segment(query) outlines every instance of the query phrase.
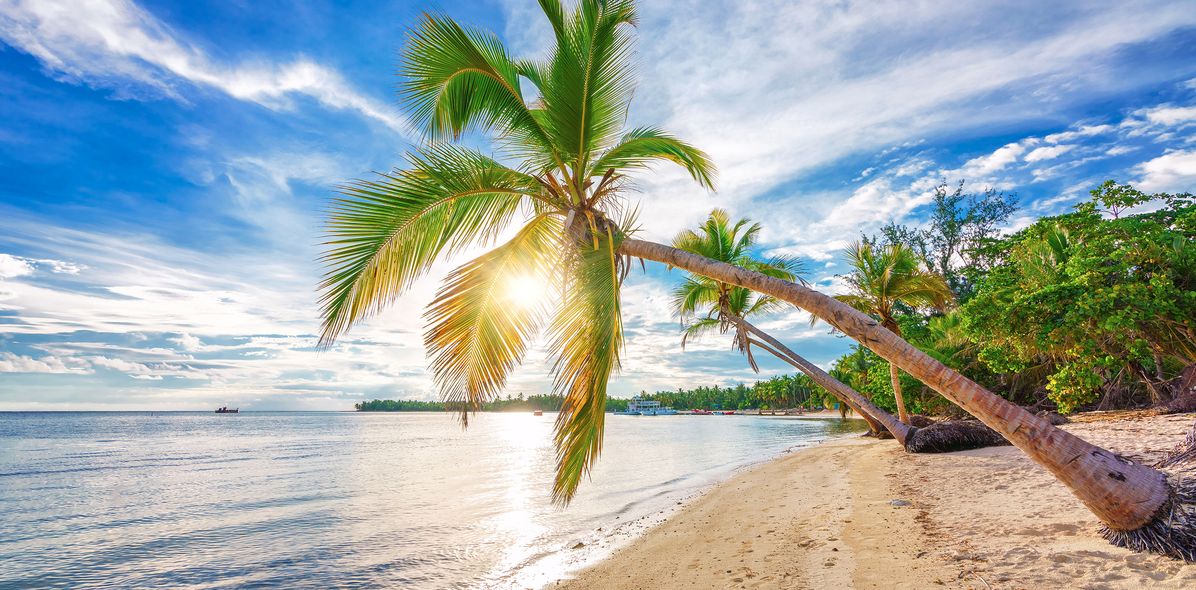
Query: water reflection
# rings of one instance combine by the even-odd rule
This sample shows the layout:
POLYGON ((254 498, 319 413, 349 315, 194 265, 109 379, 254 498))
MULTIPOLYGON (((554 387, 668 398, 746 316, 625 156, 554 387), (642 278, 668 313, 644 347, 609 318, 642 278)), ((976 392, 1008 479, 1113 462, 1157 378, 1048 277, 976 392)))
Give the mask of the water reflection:
POLYGON ((840 431, 837 422, 746 417, 608 417, 604 456, 570 508, 560 510, 549 503, 554 460, 551 442, 553 415, 481 414, 465 432, 449 416, 424 414, 0 414, 0 588, 83 588, 160 586, 176 588, 280 587, 295 588, 412 586, 434 588, 540 585, 610 548, 611 536, 638 519, 674 505, 677 499, 743 465, 840 431))

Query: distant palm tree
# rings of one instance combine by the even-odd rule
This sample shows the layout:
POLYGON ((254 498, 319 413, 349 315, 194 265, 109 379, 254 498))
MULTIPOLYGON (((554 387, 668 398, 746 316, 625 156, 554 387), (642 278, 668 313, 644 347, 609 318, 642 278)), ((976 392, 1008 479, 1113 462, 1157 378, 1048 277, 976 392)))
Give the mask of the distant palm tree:
MULTIPOLYGON (((943 277, 925 268, 917 254, 907 246, 896 242, 879 248, 870 243, 856 242, 847 251, 847 257, 854 271, 845 278, 852 292, 835 297, 861 312, 877 317, 883 327, 901 337, 901 331, 895 316, 900 306, 915 308, 934 307, 939 309, 952 300, 952 292, 943 277)), ((890 375, 900 421, 906 424, 910 423, 903 397, 898 366, 890 362, 890 375)))
MULTIPOLYGON (((688 339, 713 331, 721 333, 734 330, 733 347, 744 354, 753 370, 759 370, 752 352, 753 344, 793 366, 816 382, 865 420, 874 434, 880 434, 882 425, 877 421, 892 417, 875 406, 864 397, 762 331, 750 322, 750 318, 783 309, 788 306, 772 296, 763 295, 690 272, 686 279, 673 293, 673 309, 680 317, 684 326, 683 347, 688 339)), ((673 247, 786 281, 795 281, 803 267, 796 259, 780 256, 763 259, 756 258, 751 252, 762 226, 743 217, 732 225, 728 212, 715 208, 697 230, 684 230, 673 239, 673 247)), ((903 443, 908 429, 897 426, 894 435, 903 443)))
POLYGON ((623 341, 619 288, 632 258, 656 261, 800 306, 903 369, 988 424, 1057 476, 1107 525, 1116 543, 1179 556, 1196 557, 1196 515, 1189 513, 1196 496, 1170 484, 1160 471, 1125 461, 1005 401, 884 329, 873 319, 808 287, 636 237, 627 195, 629 175, 659 161, 679 164, 702 186, 713 187, 714 167, 705 153, 651 126, 622 132, 632 88, 630 27, 638 20, 631 0, 582 0, 568 13, 558 0, 540 0, 555 40, 545 60, 514 60, 494 34, 461 26, 447 17, 429 16, 411 33, 402 62, 402 93, 410 120, 424 130, 430 141, 408 157, 407 167, 347 186, 330 211, 321 291, 322 345, 327 346, 354 324, 388 306, 441 258, 502 238, 517 220, 521 228, 503 244, 454 270, 428 310, 427 348, 442 397, 466 411, 497 394, 545 322, 556 358, 554 387, 565 398, 556 422, 557 471, 553 499, 567 502, 601 450, 608 379, 618 367, 623 341), (549 301, 526 305, 499 295, 505 282, 529 277, 542 282, 549 301), (508 165, 468 148, 444 142, 472 130, 493 135, 508 165))

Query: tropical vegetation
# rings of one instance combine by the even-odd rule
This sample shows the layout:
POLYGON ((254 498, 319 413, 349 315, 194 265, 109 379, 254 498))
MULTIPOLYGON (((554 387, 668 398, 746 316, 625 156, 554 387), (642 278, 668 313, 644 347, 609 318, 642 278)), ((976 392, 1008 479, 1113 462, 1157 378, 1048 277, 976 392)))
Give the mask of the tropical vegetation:
MULTIPOLYGON (((1009 236, 988 235, 957 250, 951 271, 958 279, 955 295, 962 304, 953 310, 899 308, 893 319, 906 339, 930 355, 1016 403, 1068 413, 1081 409, 1113 409, 1168 404, 1176 394, 1181 371, 1196 363, 1196 266, 1196 208, 1190 195, 1146 194, 1130 186, 1108 181, 1092 191, 1091 197, 1066 214, 1041 218, 1009 236), (1130 207, 1149 203, 1151 210, 1135 214, 1130 207)), ((861 345, 834 362, 845 381, 888 410, 896 407, 888 362, 861 345)), ((930 389, 905 374, 899 383, 912 413, 947 413, 952 409, 930 389)), ((913 233, 907 228, 890 225, 884 235, 865 240, 884 247, 913 233)), ((965 206, 961 217, 978 217, 972 208, 965 206)), ((983 202, 983 197, 971 196, 971 203, 983 202)))

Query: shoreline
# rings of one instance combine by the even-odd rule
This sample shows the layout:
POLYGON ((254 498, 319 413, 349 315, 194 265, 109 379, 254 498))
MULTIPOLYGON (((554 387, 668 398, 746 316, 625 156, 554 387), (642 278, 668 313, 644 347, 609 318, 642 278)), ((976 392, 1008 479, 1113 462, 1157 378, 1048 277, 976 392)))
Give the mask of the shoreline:
MULTIPOLYGON (((574 538, 582 545, 549 551, 537 556, 536 562, 527 563, 495 580, 495 587, 510 588, 555 588, 589 569, 599 566, 681 513, 715 489, 738 477, 790 456, 837 441, 854 439, 865 433, 866 429, 855 432, 834 434, 819 439, 813 439, 784 448, 773 455, 758 457, 719 474, 718 478, 682 492, 670 499, 671 504, 608 527, 602 527, 574 538), (545 569, 545 562, 554 565, 552 569, 545 569)), ((798 416, 766 415, 762 418, 796 420, 808 419, 815 420, 840 419, 838 412, 826 411, 798 416)), ((660 417, 630 417, 634 419, 660 420, 676 418, 664 416, 660 417)), ((702 417, 716 420, 741 419, 743 414, 731 417, 702 417)), ((746 415, 754 419, 762 417, 755 415, 746 415)))
MULTIPOLYGON (((984 589, 1054 587, 1099 588, 1196 588, 1196 565, 1112 547, 1097 534, 1098 521, 1059 482, 1013 447, 997 447, 940 455, 910 455, 892 441, 850 437, 828 440, 752 466, 707 489, 657 524, 598 562, 549 587, 576 590, 619 588, 969 588, 984 589)), ((1139 461, 1152 462, 1180 441, 1196 417, 1192 414, 1146 417, 1129 414, 1124 416, 1082 415, 1064 428, 1139 461)))

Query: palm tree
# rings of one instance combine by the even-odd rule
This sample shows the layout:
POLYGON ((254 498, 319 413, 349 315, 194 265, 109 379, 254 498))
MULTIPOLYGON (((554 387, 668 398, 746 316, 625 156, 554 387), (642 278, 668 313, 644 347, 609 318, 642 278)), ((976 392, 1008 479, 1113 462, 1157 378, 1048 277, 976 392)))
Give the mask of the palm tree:
POLYGON ((508 241, 453 271, 429 309, 426 342, 437 384, 444 399, 460 402, 463 414, 499 393, 533 337, 546 323, 556 355, 554 387, 565 397, 554 431, 558 462, 553 498, 566 503, 600 452, 608 377, 618 368, 622 344, 620 284, 632 258, 655 261, 776 298, 805 309, 903 369, 988 424, 1053 473, 1107 525, 1116 544, 1196 558, 1192 508, 1196 494, 1168 484, 1162 472, 1125 461, 1018 408, 928 356, 863 313, 803 285, 635 237, 634 216, 628 215, 627 182, 632 173, 660 161, 681 165, 700 186, 713 187, 714 168, 706 154, 654 127, 621 130, 632 87, 629 28, 637 21, 631 0, 581 0, 567 13, 557 0, 540 0, 556 42, 544 60, 515 60, 492 33, 464 28, 445 16, 428 16, 413 30, 403 56, 401 92, 410 120, 424 130, 430 140, 409 156, 406 167, 346 186, 330 210, 321 292, 322 344, 328 346, 353 325, 389 305, 440 259, 473 246, 491 244, 518 220, 521 226, 508 241), (504 282, 520 276, 541 280, 554 297, 542 305, 514 305, 498 295, 504 282), (447 141, 469 131, 492 134, 509 164, 447 141))
MULTIPOLYGON (((879 435, 883 426, 873 417, 878 412, 892 418, 861 395, 766 334, 750 322, 750 318, 779 310, 786 306, 776 298, 722 283, 707 277, 690 273, 686 280, 673 292, 673 307, 684 325, 683 348, 688 339, 713 331, 724 333, 734 327, 733 347, 745 355, 752 369, 759 372, 752 351, 753 345, 769 352, 805 374, 866 420, 873 434, 879 435)), ((783 256, 760 260, 752 255, 751 248, 755 245, 761 226, 743 217, 732 225, 726 210, 714 209, 698 230, 684 230, 673 239, 674 247, 783 280, 794 281, 803 268, 799 261, 783 256)), ((896 426, 893 434, 903 442, 909 429, 896 426)))
MULTIPOLYGON (((941 308, 953 298, 950 287, 940 275, 924 268, 918 256, 907 245, 895 243, 879 248, 868 242, 857 242, 847 249, 847 255, 854 272, 845 278, 853 292, 835 297, 861 312, 877 317, 883 327, 900 336, 901 331, 895 315, 900 306, 916 308, 932 307, 941 308)), ((900 421, 908 425, 910 421, 902 393, 899 370, 896 364, 890 362, 890 375, 900 421)))

